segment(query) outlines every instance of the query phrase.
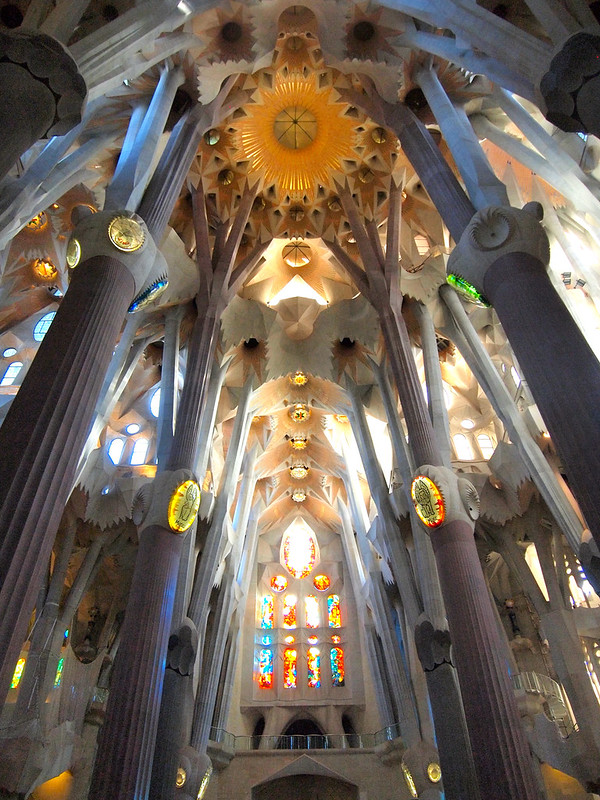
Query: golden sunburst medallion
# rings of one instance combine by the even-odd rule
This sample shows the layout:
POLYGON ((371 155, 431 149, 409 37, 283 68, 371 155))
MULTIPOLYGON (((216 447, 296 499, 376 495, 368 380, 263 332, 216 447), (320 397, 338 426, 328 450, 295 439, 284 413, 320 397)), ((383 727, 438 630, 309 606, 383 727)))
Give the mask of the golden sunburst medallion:
POLYGON ((245 108, 247 116, 238 121, 239 145, 249 163, 249 173, 262 170, 267 183, 277 182, 280 187, 293 194, 309 193, 320 184, 329 185, 329 171, 339 169, 343 158, 352 149, 356 139, 356 120, 344 115, 348 107, 346 103, 340 102, 336 91, 331 86, 319 87, 319 74, 286 73, 277 72, 273 77, 273 88, 259 86, 254 94, 255 104, 245 108))

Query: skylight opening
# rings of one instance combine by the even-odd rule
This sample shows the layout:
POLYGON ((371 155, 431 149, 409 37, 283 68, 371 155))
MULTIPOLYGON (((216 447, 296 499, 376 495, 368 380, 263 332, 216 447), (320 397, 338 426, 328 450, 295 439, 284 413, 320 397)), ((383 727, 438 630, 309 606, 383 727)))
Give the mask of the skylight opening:
POLYGON ((298 275, 296 275, 270 300, 269 305, 274 306, 278 304, 281 300, 293 298, 305 298, 315 300, 320 306, 327 306, 327 301, 312 288, 308 284, 305 280, 298 275))

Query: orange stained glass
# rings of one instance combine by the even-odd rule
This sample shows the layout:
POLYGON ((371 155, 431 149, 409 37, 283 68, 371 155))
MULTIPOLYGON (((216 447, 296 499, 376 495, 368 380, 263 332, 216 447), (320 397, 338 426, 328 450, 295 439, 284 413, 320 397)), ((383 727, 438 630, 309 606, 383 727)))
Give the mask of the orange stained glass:
POLYGON ((305 604, 306 626, 308 628, 318 628, 320 625, 320 612, 318 599, 314 595, 305 596, 305 604))
POLYGON ((334 644, 338 644, 341 642, 341 638, 339 635, 335 635, 335 634, 331 636, 331 640, 334 644))
POLYGON ((290 648, 286 648, 284 652, 284 664, 283 668, 284 672, 284 688, 296 688, 297 684, 297 650, 290 648))
POLYGON ((288 585, 288 581, 285 577, 281 575, 277 575, 272 578, 270 584, 272 590, 279 593, 286 589, 288 585))
POLYGON ((293 644, 295 641, 295 637, 291 635, 287 635, 284 640, 286 644, 293 644))
POLYGON ((334 594, 327 597, 328 617, 328 623, 330 628, 341 628, 341 617, 339 595, 334 594))
POLYGON ((274 626, 274 605, 273 598, 270 596, 263 597, 261 602, 260 623, 260 627, 264 629, 272 629, 274 626))
POLYGON ((330 584, 330 578, 326 575, 320 574, 314 577, 313 584, 318 591, 324 591, 329 588, 330 584))
POLYGON ((293 629, 297 627, 296 608, 296 603, 297 599, 295 595, 287 595, 284 597, 283 616, 283 627, 287 629, 293 629))
POLYGON ((318 637, 313 635, 314 636, 309 636, 307 640, 309 645, 314 645, 318 643, 318 637))
POLYGON ((309 647, 307 658, 308 674, 308 686, 311 688, 320 688, 321 684, 320 675, 320 650, 315 647, 309 647))
POLYGON ((259 660, 258 681, 260 688, 271 688, 273 684, 273 654, 272 650, 262 649, 259 654, 259 660))

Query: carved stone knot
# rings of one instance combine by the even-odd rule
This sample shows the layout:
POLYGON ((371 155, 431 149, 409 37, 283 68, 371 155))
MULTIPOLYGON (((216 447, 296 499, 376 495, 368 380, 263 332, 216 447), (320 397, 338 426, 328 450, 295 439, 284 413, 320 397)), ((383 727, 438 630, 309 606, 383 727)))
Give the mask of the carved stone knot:
MULTIPOLYGON (((5 90, 7 80, 18 79, 18 70, 21 70, 21 81, 25 72, 33 80, 45 85, 49 93, 47 98, 52 98, 53 109, 49 109, 48 125, 42 135, 43 138, 65 134, 81 121, 81 114, 87 93, 87 88, 75 62, 64 46, 53 38, 43 33, 18 30, 2 30, 0 34, 0 79, 5 90)), ((41 109, 36 109, 37 113, 41 113, 41 109)))
POLYGON ((522 252, 533 256, 545 266, 549 263, 550 255, 549 239, 540 223, 543 216, 542 206, 536 202, 529 202, 522 209, 490 206, 479 211, 474 215, 448 260, 447 272, 458 276, 474 286, 478 291, 484 294, 483 284, 486 272, 498 259, 510 253, 522 252))
POLYGON ((196 628, 192 620, 186 619, 178 630, 170 636, 168 646, 166 667, 178 673, 183 676, 189 676, 193 673, 198 643, 198 636, 196 628))
POLYGON ((543 77, 540 83, 540 92, 546 106, 546 118, 563 131, 599 134, 600 130, 600 35, 584 32, 579 32, 566 40, 561 49, 551 61, 548 71, 543 77))
POLYGON ((435 629, 429 620, 426 619, 415 626, 415 643, 418 656, 424 671, 432 671, 437 667, 445 663, 452 664, 451 657, 451 640, 449 632, 446 630, 435 629))

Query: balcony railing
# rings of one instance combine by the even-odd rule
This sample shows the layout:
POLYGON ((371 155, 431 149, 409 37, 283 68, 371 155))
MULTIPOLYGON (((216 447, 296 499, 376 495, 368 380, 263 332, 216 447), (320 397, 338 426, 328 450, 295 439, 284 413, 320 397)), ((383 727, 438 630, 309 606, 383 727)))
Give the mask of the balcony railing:
POLYGON ((259 750, 296 750, 359 749, 372 749, 379 744, 396 739, 400 737, 399 725, 395 724, 387 727, 373 734, 320 734, 298 735, 258 736, 234 736, 230 733, 221 729, 211 728, 209 739, 212 744, 218 744, 235 753, 259 750))

